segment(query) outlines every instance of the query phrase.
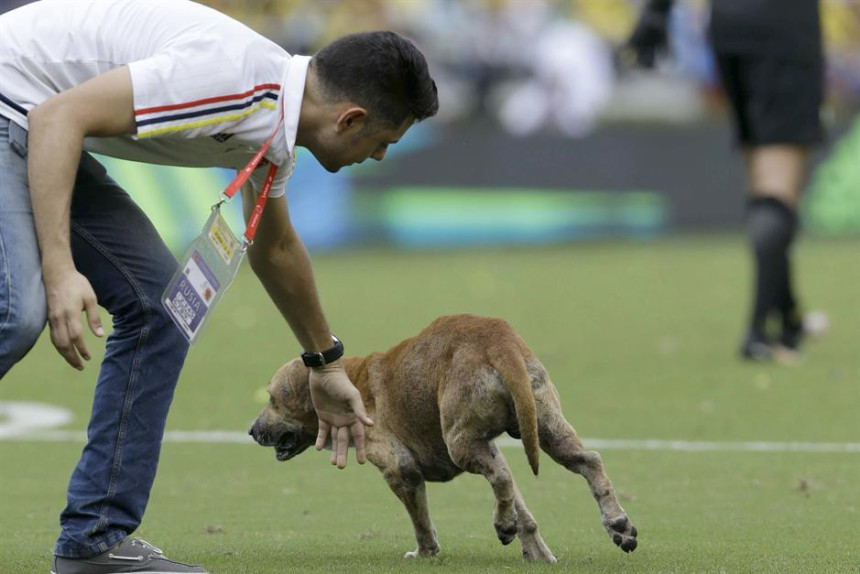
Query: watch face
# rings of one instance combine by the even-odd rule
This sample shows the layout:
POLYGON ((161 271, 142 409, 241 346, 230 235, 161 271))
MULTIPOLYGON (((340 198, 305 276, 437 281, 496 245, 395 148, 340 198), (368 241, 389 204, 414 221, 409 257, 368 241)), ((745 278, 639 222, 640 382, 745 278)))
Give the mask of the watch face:
POLYGON ((301 357, 305 366, 310 367, 318 367, 324 365, 324 358, 322 353, 314 353, 306 352, 302 353, 301 357))

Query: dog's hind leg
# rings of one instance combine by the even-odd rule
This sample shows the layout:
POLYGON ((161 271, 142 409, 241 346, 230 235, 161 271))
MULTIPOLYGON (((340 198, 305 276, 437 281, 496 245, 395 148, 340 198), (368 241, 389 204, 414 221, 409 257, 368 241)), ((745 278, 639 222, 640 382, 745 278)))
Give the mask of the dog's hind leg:
POLYGON ((391 489, 404 505, 412 522, 418 548, 405 554, 405 558, 434 556, 440 552, 435 529, 430 519, 424 478, 408 450, 398 443, 374 448, 374 463, 381 468, 384 478, 391 489))
POLYGON ((557 393, 552 385, 546 385, 536 392, 536 400, 538 407, 538 423, 541 448, 555 461, 575 473, 582 475, 587 481, 601 512, 603 525, 614 543, 626 552, 632 552, 637 546, 637 530, 632 524, 618 501, 612 484, 604 469, 600 455, 593 451, 585 451, 572 426, 563 418, 557 393))
POLYGON ((449 436, 454 440, 446 440, 450 457, 458 467, 470 473, 483 475, 491 485, 495 496, 494 526, 499 540, 506 546, 518 535, 518 519, 515 501, 516 493, 511 473, 506 461, 494 443, 487 440, 469 437, 469 433, 460 433, 455 430, 449 436))

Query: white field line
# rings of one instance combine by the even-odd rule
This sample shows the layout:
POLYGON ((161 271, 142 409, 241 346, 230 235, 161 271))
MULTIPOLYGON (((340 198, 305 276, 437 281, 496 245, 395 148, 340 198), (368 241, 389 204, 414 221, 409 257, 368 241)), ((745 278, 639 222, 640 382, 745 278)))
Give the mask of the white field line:
MULTIPOLYGON (((749 442, 722 442, 646 439, 611 439, 588 438, 582 439, 586 448, 601 450, 699 452, 786 452, 809 453, 835 453, 860 454, 860 443, 780 442, 753 441, 749 442)), ((85 443, 87 434, 83 431, 65 430, 56 428, 69 424, 73 418, 70 411, 54 405, 31 402, 0 402, 0 441, 31 442, 35 441, 85 443)), ((175 443, 255 444, 246 432, 210 430, 206 431, 166 431, 163 442, 175 443)), ((521 441, 504 436, 495 441, 500 447, 521 448, 521 441)))
MULTIPOLYGON (((860 454, 860 443, 784 442, 759 441, 737 442, 726 442, 644 439, 616 439, 582 438, 585 448, 600 450, 699 452, 716 452, 829 453, 860 454)), ((247 433, 232 431, 167 431, 164 436, 164 443, 255 444, 247 433)), ((86 439, 85 431, 59 430, 37 430, 4 434, 0 434, 0 441, 31 442, 64 442, 83 443, 86 439)), ((521 448, 521 441, 507 437, 500 437, 495 443, 501 447, 510 448, 521 448)))

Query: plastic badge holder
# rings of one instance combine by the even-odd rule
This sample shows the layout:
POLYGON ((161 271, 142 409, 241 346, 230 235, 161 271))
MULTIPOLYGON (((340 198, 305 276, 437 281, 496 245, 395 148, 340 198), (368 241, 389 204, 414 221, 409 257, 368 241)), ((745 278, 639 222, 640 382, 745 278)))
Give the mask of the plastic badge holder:
POLYGON ((211 315, 212 311, 236 276, 245 252, 245 243, 237 238, 221 215, 220 204, 214 207, 201 235, 194 239, 182 259, 183 263, 174 275, 164 292, 161 301, 176 325, 190 344, 195 343, 200 333, 211 315))
MULTIPOLYGON (((176 325, 190 344, 195 343, 216 305, 236 276, 245 252, 252 243, 278 169, 277 164, 270 164, 266 177, 247 225, 243 240, 238 240, 220 214, 220 206, 234 197, 262 161, 283 121, 283 110, 278 124, 268 139, 222 193, 223 198, 215 205, 202 233, 193 241, 183 257, 183 263, 171 279, 162 297, 162 303, 176 325)), ((292 164, 288 176, 292 173, 292 164)))

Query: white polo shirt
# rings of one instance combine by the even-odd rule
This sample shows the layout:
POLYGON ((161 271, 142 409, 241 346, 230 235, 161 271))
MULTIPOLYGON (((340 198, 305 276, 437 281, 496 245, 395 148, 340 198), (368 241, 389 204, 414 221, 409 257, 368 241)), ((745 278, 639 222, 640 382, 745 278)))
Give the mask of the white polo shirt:
MULTIPOLYGON (((210 8, 185 0, 40 0, 0 16, 0 114, 27 129, 26 112, 47 99, 111 69, 127 64, 131 74, 137 134, 107 138, 86 138, 85 150, 120 158, 157 164, 200 167, 242 168, 277 127, 278 132, 265 158, 281 167, 270 196, 283 196, 293 153, 309 57, 292 56, 272 42, 238 22, 210 8), (282 106, 284 113, 284 124, 278 128, 282 106)), ((259 191, 268 168, 260 167, 250 180, 259 191)))

